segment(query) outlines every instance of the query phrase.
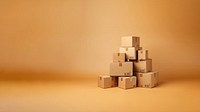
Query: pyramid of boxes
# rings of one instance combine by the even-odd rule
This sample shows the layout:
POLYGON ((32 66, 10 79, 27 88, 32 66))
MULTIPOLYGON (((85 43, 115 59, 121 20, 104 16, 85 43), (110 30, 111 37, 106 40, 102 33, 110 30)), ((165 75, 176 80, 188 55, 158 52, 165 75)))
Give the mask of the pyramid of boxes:
POLYGON ((152 71, 152 61, 153 60, 148 57, 148 50, 143 50, 140 46, 140 37, 132 36, 126 36, 121 38, 121 47, 119 48, 119 52, 115 53, 113 53, 113 60, 110 64, 110 75, 106 76, 101 74, 98 78, 98 87, 104 88, 118 87, 124 89, 129 89, 137 87, 152 88, 158 85, 159 76, 159 72, 152 71))

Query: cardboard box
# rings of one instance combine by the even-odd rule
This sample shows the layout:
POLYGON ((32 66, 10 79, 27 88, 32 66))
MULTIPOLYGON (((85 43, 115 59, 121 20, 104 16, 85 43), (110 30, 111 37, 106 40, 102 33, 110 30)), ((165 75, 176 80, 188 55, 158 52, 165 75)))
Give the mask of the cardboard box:
POLYGON ((113 62, 125 62, 125 53, 113 53, 113 62))
POLYGON ((134 47, 139 48, 140 46, 140 37, 132 36, 125 36, 121 38, 121 46, 124 47, 134 47))
POLYGON ((110 86, 114 87, 117 87, 118 85, 118 77, 114 76, 111 76, 112 80, 112 85, 110 86))
POLYGON ((144 60, 148 59, 148 50, 138 50, 137 52, 138 56, 138 60, 144 60))
POLYGON ((128 89, 136 87, 136 77, 134 76, 130 77, 119 77, 118 80, 118 87, 125 89, 128 89))
POLYGON ((137 59, 136 56, 136 52, 135 47, 123 48, 125 47, 120 47, 119 50, 120 53, 125 53, 126 54, 126 58, 128 61, 131 60, 136 60, 137 59))
POLYGON ((135 49, 138 50, 142 50, 142 47, 137 48, 139 49, 135 49))
POLYGON ((157 86, 159 82, 159 72, 148 72, 146 73, 136 73, 137 77, 138 86, 140 87, 151 88, 157 86))
POLYGON ((98 79, 98 87, 106 89, 106 88, 117 87, 118 85, 118 77, 104 76, 99 76, 98 79))
POLYGON ((133 62, 114 62, 110 63, 110 76, 132 76, 133 74, 133 62))
POLYGON ((140 72, 145 73, 143 72, 148 72, 152 71, 152 59, 148 59, 146 60, 138 61, 134 61, 134 72, 140 72))

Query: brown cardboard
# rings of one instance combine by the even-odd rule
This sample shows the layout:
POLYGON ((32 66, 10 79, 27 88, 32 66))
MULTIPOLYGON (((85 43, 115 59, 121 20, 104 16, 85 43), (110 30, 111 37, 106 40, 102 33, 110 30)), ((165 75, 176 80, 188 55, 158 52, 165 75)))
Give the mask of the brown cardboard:
POLYGON ((125 89, 128 89, 136 87, 136 77, 134 76, 130 77, 119 77, 118 80, 118 87, 125 89))
POLYGON ((132 36, 125 36, 121 38, 121 46, 124 47, 134 47, 139 48, 140 46, 140 37, 132 36))
POLYGON ((118 77, 104 76, 99 76, 98 79, 98 87, 106 89, 106 88, 117 87, 118 85, 118 77))
POLYGON ((138 50, 142 50, 142 47, 137 48, 139 49, 135 49, 138 50))
POLYGON ((148 59, 148 50, 138 50, 137 52, 138 56, 138 60, 144 60, 148 59))
POLYGON ((110 63, 110 76, 132 76, 133 74, 133 62, 114 62, 110 63))
POLYGON ((124 47, 120 47, 119 50, 120 53, 125 53, 126 55, 126 59, 129 60, 136 60, 136 51, 135 47, 130 47, 126 48, 124 47))
POLYGON ((148 72, 146 73, 136 73, 138 85, 139 87, 152 88, 158 85, 159 81, 159 73, 157 72, 148 72))
POLYGON ((125 62, 125 53, 113 53, 113 62, 125 62))
POLYGON ((118 85, 118 77, 114 76, 111 76, 112 80, 111 78, 112 81, 111 86, 113 87, 117 87, 118 85))
POLYGON ((146 59, 148 60, 134 61, 134 72, 148 72, 152 71, 152 59, 146 59))

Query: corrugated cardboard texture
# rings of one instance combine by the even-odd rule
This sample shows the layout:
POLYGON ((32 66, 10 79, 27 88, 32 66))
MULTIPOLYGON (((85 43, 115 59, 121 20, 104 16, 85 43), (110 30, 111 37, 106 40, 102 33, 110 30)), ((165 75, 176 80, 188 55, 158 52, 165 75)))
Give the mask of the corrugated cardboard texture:
POLYGON ((133 74, 133 62, 113 62, 111 63, 110 64, 110 75, 113 76, 132 76, 133 74))
POLYGON ((104 88, 104 89, 112 87, 112 78, 109 76, 99 76, 98 79, 98 87, 104 88))
POLYGON ((140 38, 139 37, 131 36, 125 36, 121 38, 121 46, 124 47, 134 47, 139 48, 140 46, 140 38))
POLYGON ((118 87, 125 89, 128 89, 136 87, 136 77, 134 76, 130 77, 119 77, 118 82, 118 87))
POLYGON ((137 78, 138 86, 141 87, 150 88, 154 87, 158 85, 159 81, 158 76, 159 78, 158 74, 159 76, 158 72, 149 72, 145 73, 137 73, 137 78))
POLYGON ((139 50, 137 51, 138 59, 139 60, 144 60, 148 59, 148 50, 139 50))
POLYGON ((102 76, 98 76, 98 87, 106 89, 106 88, 117 87, 118 85, 118 77, 109 76, 105 76, 101 75, 102 76))
POLYGON ((126 53, 113 53, 113 62, 125 62, 126 59, 125 54, 126 53))
POLYGON ((152 71, 152 59, 146 59, 148 60, 136 61, 132 62, 134 63, 134 72, 148 72, 152 71))
POLYGON ((136 58, 136 51, 135 47, 127 47, 129 48, 120 47, 119 50, 120 53, 126 53, 126 59, 131 60, 135 60, 136 58))
POLYGON ((112 87, 117 87, 118 85, 118 77, 112 76, 111 75, 112 81, 111 85, 112 83, 112 87))

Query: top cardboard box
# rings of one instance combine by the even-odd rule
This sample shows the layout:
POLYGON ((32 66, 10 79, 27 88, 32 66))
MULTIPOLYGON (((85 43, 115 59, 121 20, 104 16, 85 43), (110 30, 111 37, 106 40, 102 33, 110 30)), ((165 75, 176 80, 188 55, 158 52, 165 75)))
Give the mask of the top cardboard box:
POLYGON ((140 37, 132 36, 125 36, 121 38, 121 46, 124 47, 134 47, 139 48, 140 46, 140 37))

